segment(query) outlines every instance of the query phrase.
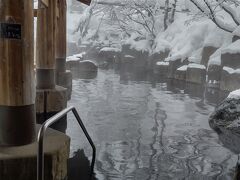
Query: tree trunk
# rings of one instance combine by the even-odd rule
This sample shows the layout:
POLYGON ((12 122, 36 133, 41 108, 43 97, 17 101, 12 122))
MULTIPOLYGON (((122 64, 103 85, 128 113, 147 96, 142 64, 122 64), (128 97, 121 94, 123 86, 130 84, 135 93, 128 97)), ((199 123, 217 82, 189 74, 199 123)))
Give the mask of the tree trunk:
POLYGON ((165 5, 164 18, 164 29, 165 31, 168 27, 168 23, 169 13, 168 15, 169 11, 169 0, 165 0, 165 5))

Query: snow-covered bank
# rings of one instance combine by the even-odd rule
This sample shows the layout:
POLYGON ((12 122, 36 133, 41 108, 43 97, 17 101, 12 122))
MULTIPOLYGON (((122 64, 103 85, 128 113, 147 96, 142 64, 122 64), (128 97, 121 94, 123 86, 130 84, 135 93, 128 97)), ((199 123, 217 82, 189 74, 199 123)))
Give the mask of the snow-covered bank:
MULTIPOLYGON (((143 69, 153 71, 162 76, 164 71, 166 77, 175 78, 188 81, 189 77, 196 71, 196 76, 206 76, 193 82, 209 83, 214 82, 223 90, 233 90, 240 87, 237 76, 240 66, 240 62, 236 60, 240 58, 240 40, 237 40, 240 30, 226 13, 218 7, 216 17, 219 23, 221 17, 221 24, 217 26, 217 24, 199 11, 198 7, 189 1, 181 0, 177 1, 176 10, 173 21, 167 23, 167 27, 163 24, 166 13, 163 9, 156 11, 151 7, 162 7, 166 5, 157 3, 159 1, 153 0, 141 4, 142 0, 134 3, 126 1, 116 1, 122 4, 127 4, 126 9, 114 5, 111 10, 105 5, 96 5, 89 7, 85 7, 78 11, 74 10, 68 10, 68 40, 70 44, 76 44, 75 53, 87 52, 82 59, 92 59, 106 61, 109 63, 123 63, 130 62, 143 69), (151 9, 151 14, 148 19, 144 19, 146 14, 145 9, 151 9), (142 17, 138 12, 143 12, 142 17), (169 66, 164 68, 163 66, 169 66)), ((238 12, 239 8, 231 7, 230 11, 234 12, 234 15, 239 16, 238 12)), ((170 1, 170 5, 174 5, 174 1, 170 1)), ((170 11, 168 15, 173 15, 170 11)), ((224 6, 228 7, 227 2, 224 6)))

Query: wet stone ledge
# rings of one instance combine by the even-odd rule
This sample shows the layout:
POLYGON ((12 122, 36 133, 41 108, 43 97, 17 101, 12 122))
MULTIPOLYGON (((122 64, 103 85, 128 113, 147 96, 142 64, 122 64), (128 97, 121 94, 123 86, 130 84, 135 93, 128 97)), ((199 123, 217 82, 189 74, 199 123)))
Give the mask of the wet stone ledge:
MULTIPOLYGON (((38 146, 36 142, 28 145, 23 146, 11 147, 0 147, 0 180, 35 180, 37 175, 37 148, 38 146)), ((44 140, 45 162, 45 173, 44 171, 45 180, 63 180, 67 179, 67 162, 69 157, 70 145, 70 138, 64 134, 54 130, 48 129, 44 140)))

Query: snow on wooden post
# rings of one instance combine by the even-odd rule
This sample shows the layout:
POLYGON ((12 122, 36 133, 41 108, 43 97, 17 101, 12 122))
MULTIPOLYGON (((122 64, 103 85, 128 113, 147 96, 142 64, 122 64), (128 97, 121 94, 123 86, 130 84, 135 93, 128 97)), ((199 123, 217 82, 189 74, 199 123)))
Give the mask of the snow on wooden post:
POLYGON ((57 16, 56 23, 56 53, 56 71, 59 72, 65 72, 66 70, 66 58, 67 40, 67 32, 66 28, 67 26, 66 19, 67 7, 66 0, 58 0, 57 4, 56 15, 57 16))
POLYGON ((41 0, 38 5, 37 22, 37 35, 36 56, 36 70, 37 88, 40 89, 53 89, 55 86, 55 43, 56 13, 56 0, 52 0, 46 1, 41 0))
POLYGON ((33 0, 1 0, 0 3, 0 146, 5 145, 9 146, 29 144, 35 140, 35 106, 34 108, 35 98, 34 73, 33 56, 33 0))

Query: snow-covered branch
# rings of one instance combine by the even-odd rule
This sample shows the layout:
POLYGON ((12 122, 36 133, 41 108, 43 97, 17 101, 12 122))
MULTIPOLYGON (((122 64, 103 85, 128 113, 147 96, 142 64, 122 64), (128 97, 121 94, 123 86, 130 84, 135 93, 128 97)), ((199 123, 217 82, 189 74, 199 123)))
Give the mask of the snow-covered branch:
POLYGON ((216 25, 218 27, 221 29, 230 33, 234 32, 238 25, 239 27, 240 23, 240 18, 237 13, 235 9, 231 7, 230 3, 225 0, 216 0, 215 3, 210 3, 210 1, 206 0, 201 1, 197 0, 190 0, 202 13, 210 18, 216 25), (221 16, 218 16, 216 10, 215 12, 214 4, 217 4, 220 8, 220 10, 224 10, 231 18, 233 23, 232 24, 222 19, 221 16), (205 3, 200 3, 203 2, 205 3))

